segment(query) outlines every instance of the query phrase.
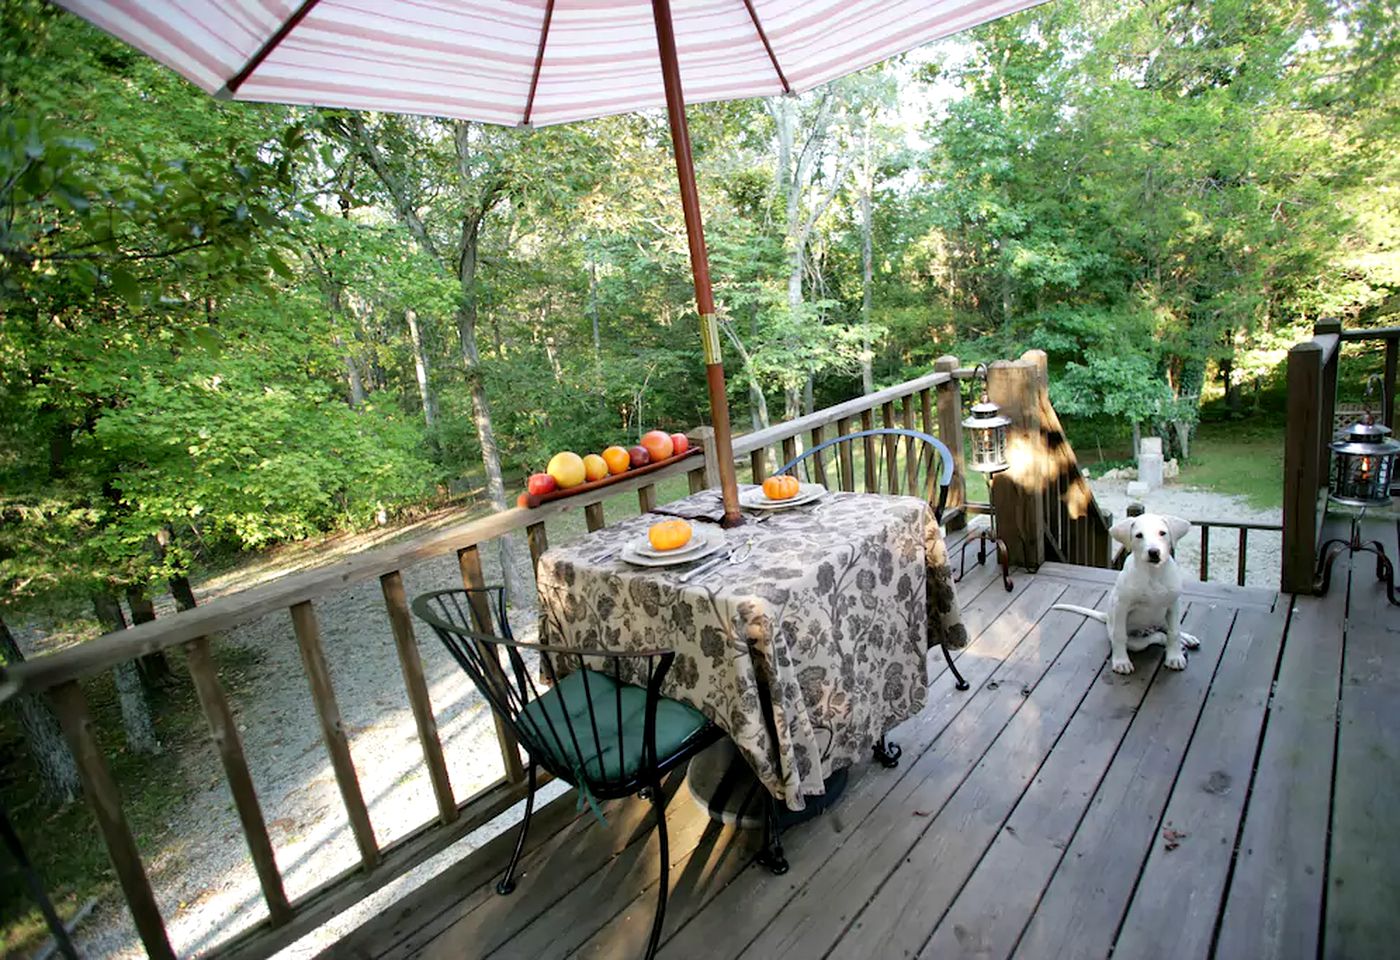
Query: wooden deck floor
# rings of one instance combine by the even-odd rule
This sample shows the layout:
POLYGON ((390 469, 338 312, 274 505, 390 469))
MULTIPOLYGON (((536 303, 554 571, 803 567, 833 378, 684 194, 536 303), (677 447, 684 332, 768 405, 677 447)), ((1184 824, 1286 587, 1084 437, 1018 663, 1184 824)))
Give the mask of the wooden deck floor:
MULTIPOLYGON (((894 734, 905 752, 898 770, 861 766, 834 811, 785 835, 790 873, 776 878, 752 863, 757 837, 712 824, 682 792, 669 806, 671 889, 663 957, 681 958, 1116 957, 1394 957, 1400 937, 1400 639, 1400 610, 1386 605, 1366 557, 1339 561, 1330 596, 1292 600, 1267 591, 1197 584, 1189 594, 1186 625, 1203 640, 1184 673, 1162 669, 1160 650, 1135 656, 1137 672, 1124 678, 1108 671, 1102 626, 1048 608, 1056 602, 1099 604, 1112 573, 1054 564, 1018 577, 1010 594, 985 569, 970 573, 959 596, 974 640, 958 661, 973 688, 958 693, 936 655, 930 707, 894 734)), ((514 833, 499 838, 331 948, 332 957, 626 958, 640 956, 655 902, 658 851, 646 803, 611 804, 605 827, 576 811, 571 793, 537 815, 519 888, 507 898, 492 891, 514 833)), ((1392 550, 1394 526, 1374 530, 1392 550)))

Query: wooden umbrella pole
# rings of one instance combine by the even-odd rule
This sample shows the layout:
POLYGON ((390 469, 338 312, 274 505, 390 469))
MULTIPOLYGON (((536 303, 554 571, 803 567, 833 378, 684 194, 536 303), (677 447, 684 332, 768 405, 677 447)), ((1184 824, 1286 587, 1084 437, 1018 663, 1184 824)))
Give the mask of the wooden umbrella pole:
POLYGON ((695 176, 669 0, 652 0, 665 93, 686 228, 706 364, 706 375, 715 436, 715 450, 705 452, 717 458, 724 506, 724 526, 733 526, 742 522, 738 499, 728 404, 702 218, 695 176))

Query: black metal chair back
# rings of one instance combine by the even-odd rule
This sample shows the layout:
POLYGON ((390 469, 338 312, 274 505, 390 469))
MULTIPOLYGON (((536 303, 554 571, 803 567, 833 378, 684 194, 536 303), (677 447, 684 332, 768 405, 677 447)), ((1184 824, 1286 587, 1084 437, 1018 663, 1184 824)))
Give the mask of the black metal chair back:
POLYGON ((656 735, 660 687, 675 657, 672 651, 652 650, 626 653, 515 641, 508 623, 503 587, 443 590, 422 595, 413 602, 414 613, 428 623, 534 761, 573 786, 584 787, 601 800, 625 796, 654 785, 665 772, 694 753, 691 743, 671 744, 659 756, 656 735), (638 687, 646 692, 642 704, 638 687))
POLYGON ((954 462, 951 451, 941 440, 927 433, 903 428, 879 428, 840 436, 810 448, 781 467, 777 473, 792 473, 800 464, 807 482, 826 482, 827 462, 823 455, 832 447, 846 445, 832 466, 842 480, 851 479, 850 488, 854 489, 853 445, 855 441, 863 441, 867 492, 901 493, 921 497, 933 505, 936 519, 941 522, 953 476, 954 462), (880 483, 882 476, 885 480, 883 492, 880 483), (903 450, 902 466, 900 462, 901 446, 903 450))

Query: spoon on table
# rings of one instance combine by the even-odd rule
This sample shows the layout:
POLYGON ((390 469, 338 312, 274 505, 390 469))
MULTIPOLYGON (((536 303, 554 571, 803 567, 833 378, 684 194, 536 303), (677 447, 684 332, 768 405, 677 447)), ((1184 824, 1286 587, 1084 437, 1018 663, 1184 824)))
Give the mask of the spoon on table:
POLYGON ((677 581, 684 583, 702 573, 708 572, 722 565, 737 564, 746 559, 752 551, 753 541, 751 537, 741 545, 729 551, 725 554, 704 562, 679 577, 677 581))

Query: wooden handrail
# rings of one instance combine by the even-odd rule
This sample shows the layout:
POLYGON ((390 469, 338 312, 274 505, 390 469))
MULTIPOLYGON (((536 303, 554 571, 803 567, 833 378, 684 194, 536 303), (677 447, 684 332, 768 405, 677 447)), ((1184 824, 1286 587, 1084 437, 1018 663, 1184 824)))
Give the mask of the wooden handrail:
POLYGON ((210 600, 193 609, 111 633, 47 655, 33 657, 10 668, 11 677, 26 693, 43 690, 65 681, 93 676, 125 661, 191 640, 225 631, 262 616, 358 583, 378 578, 424 560, 451 553, 468 544, 484 542, 588 505, 702 468, 699 460, 687 461, 574 498, 554 501, 533 509, 513 508, 483 517, 462 520, 440 530, 400 543, 390 544, 331 564, 210 600))
POLYGON ((1400 327, 1384 327, 1386 328, 1356 329, 1342 331, 1340 335, 1341 339, 1346 342, 1376 340, 1400 340, 1400 327))
POLYGON ((756 431, 734 437, 733 448, 736 459, 793 437, 810 434, 812 430, 832 424, 842 419, 858 416, 863 412, 912 395, 922 390, 948 382, 951 378, 949 373, 939 371, 879 391, 756 431))

